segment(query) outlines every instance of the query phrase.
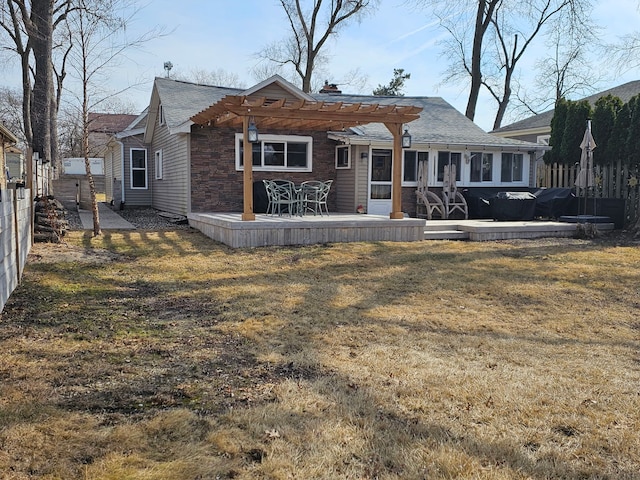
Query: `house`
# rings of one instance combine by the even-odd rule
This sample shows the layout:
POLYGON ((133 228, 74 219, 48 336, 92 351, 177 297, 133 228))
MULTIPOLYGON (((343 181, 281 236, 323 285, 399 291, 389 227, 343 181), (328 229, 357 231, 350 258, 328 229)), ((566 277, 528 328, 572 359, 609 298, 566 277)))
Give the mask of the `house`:
POLYGON ((12 133, 0 122, 0 190, 6 190, 10 175, 7 160, 7 153, 10 147, 15 144, 18 140, 13 133, 12 133))
MULTIPOLYGON (((554 114, 554 109, 538 114, 492 131, 491 133, 500 137, 516 139, 548 145, 549 140, 551 133, 551 124, 554 114)), ((599 98, 610 95, 621 99, 623 103, 627 102, 633 97, 640 94, 640 80, 635 80, 581 99, 588 101, 593 107, 599 98)))
POLYGON ((495 136, 485 132, 440 97, 385 97, 342 94, 330 88, 327 93, 307 94, 277 75, 246 90, 194 84, 165 78, 155 78, 148 110, 110 140, 105 157, 105 170, 114 182, 113 191, 107 185, 107 200, 124 207, 145 205, 176 214, 187 215, 193 212, 246 212, 247 190, 244 166, 243 117, 248 121, 254 116, 259 129, 259 142, 252 145, 252 168, 247 171, 255 190, 250 212, 260 213, 266 207, 259 202, 262 179, 287 178, 297 182, 314 179, 334 180, 329 200, 329 211, 354 214, 360 205, 369 214, 393 215, 393 186, 395 181, 401 184, 400 194, 401 212, 415 216, 419 164, 425 161, 429 188, 442 189, 446 164, 457 164, 457 187, 466 189, 529 190, 535 186, 533 165, 546 147, 534 143, 495 136), (412 136, 412 146, 403 150, 398 180, 394 179, 393 155, 403 129, 412 136), (116 185, 121 187, 118 197, 116 185))
MULTIPOLYGON (((88 118, 89 133, 88 137, 89 145, 89 162, 97 195, 104 195, 106 189, 112 185, 113 181, 107 174, 105 167, 104 155, 107 150, 107 145, 117 133, 127 128, 138 115, 91 112, 88 118)), ((91 209, 91 196, 89 184, 86 174, 85 159, 77 148, 73 151, 77 156, 68 156, 62 159, 62 168, 60 174, 53 182, 53 189, 58 200, 64 204, 66 208, 71 209, 79 208, 86 209, 91 209)))
POLYGON ((6 148, 5 154, 5 158, 9 175, 8 180, 12 182, 22 183, 26 177, 26 165, 23 152, 15 146, 11 145, 6 148))

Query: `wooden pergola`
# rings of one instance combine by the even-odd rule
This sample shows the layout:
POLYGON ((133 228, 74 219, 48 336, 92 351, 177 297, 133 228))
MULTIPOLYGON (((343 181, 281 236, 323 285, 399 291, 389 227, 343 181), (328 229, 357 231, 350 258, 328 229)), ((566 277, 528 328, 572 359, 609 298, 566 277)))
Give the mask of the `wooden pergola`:
POLYGON ((372 123, 381 123, 385 125, 393 137, 392 203, 391 219, 399 219, 404 217, 401 207, 401 181, 402 131, 403 125, 419 118, 422 107, 409 106, 313 101, 282 98, 276 100, 265 97, 229 95, 191 118, 195 124, 234 128, 243 128, 243 161, 244 165, 243 186, 243 196, 244 206, 242 220, 256 220, 253 208, 253 184, 252 149, 248 137, 248 128, 251 120, 258 129, 293 129, 323 131, 341 131, 351 127, 372 123))

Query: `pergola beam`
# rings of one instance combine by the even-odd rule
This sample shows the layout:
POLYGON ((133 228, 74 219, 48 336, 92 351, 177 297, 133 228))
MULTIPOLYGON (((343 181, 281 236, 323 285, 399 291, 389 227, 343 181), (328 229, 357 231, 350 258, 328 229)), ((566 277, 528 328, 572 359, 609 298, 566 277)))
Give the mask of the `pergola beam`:
POLYGON ((417 106, 387 105, 335 102, 313 102, 302 100, 291 101, 284 98, 273 100, 262 97, 254 97, 230 95, 190 118, 195 124, 234 128, 241 127, 243 132, 243 220, 255 220, 255 214, 253 210, 253 188, 252 145, 248 140, 248 128, 250 120, 259 128, 306 130, 343 130, 347 128, 370 123, 383 123, 393 135, 392 208, 390 218, 395 219, 403 218, 401 196, 402 126, 418 118, 422 108, 417 106))

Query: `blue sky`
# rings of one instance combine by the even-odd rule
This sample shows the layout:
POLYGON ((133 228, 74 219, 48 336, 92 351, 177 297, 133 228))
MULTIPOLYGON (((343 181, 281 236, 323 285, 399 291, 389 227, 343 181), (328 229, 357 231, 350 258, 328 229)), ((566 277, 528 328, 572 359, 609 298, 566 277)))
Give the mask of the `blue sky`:
MULTIPOLYGON (((132 34, 150 29, 157 25, 164 27, 169 34, 148 43, 140 50, 129 52, 126 59, 110 73, 111 80, 120 86, 143 81, 141 85, 127 92, 126 96, 142 110, 149 100, 153 78, 165 74, 163 67, 165 61, 171 61, 175 72, 188 73, 192 69, 213 70, 221 69, 237 75, 247 87, 257 83, 249 72, 256 61, 254 54, 267 44, 282 38, 287 34, 287 24, 278 0, 148 0, 147 5, 127 28, 132 34)), ((462 85, 440 85, 447 62, 441 56, 438 41, 444 35, 426 14, 406 7, 404 0, 381 0, 378 10, 360 23, 351 23, 335 40, 328 44, 330 59, 328 81, 339 83, 349 71, 358 68, 368 79, 366 89, 354 92, 347 86, 342 88, 345 92, 370 94, 374 88, 391 80, 394 68, 403 68, 412 75, 403 92, 408 95, 440 96, 464 113, 468 90, 462 85)), ((606 37, 612 41, 615 37, 640 28, 639 0, 609 0, 596 8, 595 15, 606 37)), ((496 104, 485 96, 478 105, 477 124, 486 130, 491 129, 496 104)), ((636 70, 609 79, 597 87, 599 91, 640 77, 640 71, 636 70)), ((19 86, 20 76, 18 70, 13 70, 11 85, 19 86)))

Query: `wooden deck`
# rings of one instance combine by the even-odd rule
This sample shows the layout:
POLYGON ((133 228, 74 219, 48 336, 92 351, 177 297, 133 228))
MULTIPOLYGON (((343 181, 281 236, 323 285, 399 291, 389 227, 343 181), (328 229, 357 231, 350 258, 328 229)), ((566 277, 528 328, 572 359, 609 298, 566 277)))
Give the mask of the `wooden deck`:
MULTIPOLYGON (((531 221, 499 221, 480 219, 476 220, 436 220, 426 221, 425 230, 425 240, 451 239, 457 239, 461 240, 466 239, 473 241, 485 241, 515 239, 530 239, 548 237, 571 237, 576 235, 577 227, 576 223, 537 220, 531 221)), ((601 223, 596 225, 600 231, 614 230, 614 223, 601 223)))
POLYGON ((333 214, 321 216, 306 215, 302 217, 276 216, 257 214, 255 221, 241 221, 241 213, 192 213, 188 215, 189 224, 214 240, 218 241, 235 248, 242 247, 254 247, 278 245, 307 245, 311 244, 377 241, 388 241, 407 242, 424 240, 424 232, 425 220, 413 218, 391 219, 387 216, 367 215, 333 214))
MULTIPOLYGON (((285 245, 305 245, 323 243, 336 243, 382 241, 406 242, 428 240, 461 240, 482 241, 552 237, 573 237, 576 233, 577 225, 573 223, 546 221, 513 221, 505 222, 489 220, 427 220, 414 218, 390 219, 386 216, 370 215, 333 214, 327 216, 314 216, 294 217, 257 214, 255 221, 242 221, 240 213, 193 213, 188 215, 189 224, 211 238, 234 248, 285 245)), ((597 225, 600 230, 612 230, 615 226, 611 223, 602 223, 597 225)))

